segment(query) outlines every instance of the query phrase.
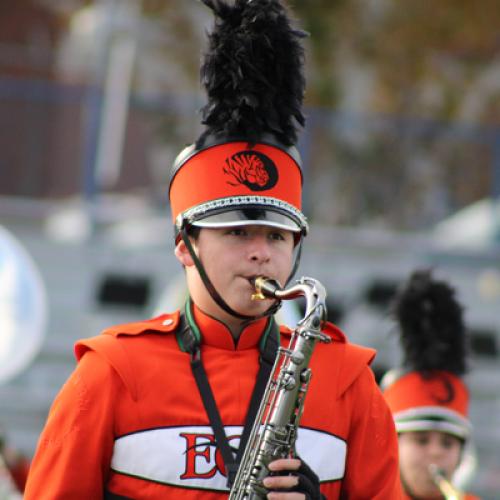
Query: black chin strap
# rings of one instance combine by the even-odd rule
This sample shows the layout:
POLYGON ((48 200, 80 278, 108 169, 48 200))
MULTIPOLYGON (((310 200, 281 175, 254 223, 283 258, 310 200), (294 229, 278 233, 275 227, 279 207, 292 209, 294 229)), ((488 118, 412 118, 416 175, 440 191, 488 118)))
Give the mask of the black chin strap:
MULTIPOLYGON (((183 223, 180 232, 181 237, 186 246, 202 280, 212 299, 227 313, 237 318, 250 321, 256 320, 266 316, 273 316, 281 306, 281 302, 277 301, 272 305, 263 313, 259 315, 253 316, 246 315, 239 313, 231 308, 224 300, 215 288, 204 269, 203 265, 196 254, 188 236, 185 223, 183 223)), ((296 255, 294 265, 291 273, 285 285, 286 286, 291 280, 295 274, 299 265, 300 261, 302 245, 302 235, 297 245, 296 255)))

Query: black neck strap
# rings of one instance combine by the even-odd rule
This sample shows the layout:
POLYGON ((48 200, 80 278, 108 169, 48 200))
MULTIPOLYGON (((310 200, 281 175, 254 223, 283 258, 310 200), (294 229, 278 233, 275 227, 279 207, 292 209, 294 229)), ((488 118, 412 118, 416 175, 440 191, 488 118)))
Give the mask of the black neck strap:
POLYGON ((273 317, 270 317, 261 340, 260 349, 260 366, 247 413, 244 426, 236 456, 230 446, 225 433, 223 424, 202 362, 200 350, 201 334, 193 318, 189 300, 186 305, 185 314, 181 316, 180 324, 176 334, 178 342, 182 350, 191 354, 191 368, 206 411, 215 436, 216 444, 222 454, 227 474, 227 482, 229 489, 234 481, 241 458, 247 442, 268 380, 270 376, 279 345, 279 330, 273 317))

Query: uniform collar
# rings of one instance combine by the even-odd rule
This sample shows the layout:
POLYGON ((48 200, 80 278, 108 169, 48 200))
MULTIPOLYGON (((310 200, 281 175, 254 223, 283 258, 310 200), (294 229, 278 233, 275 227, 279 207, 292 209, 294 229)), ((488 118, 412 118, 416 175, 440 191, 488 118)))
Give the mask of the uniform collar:
POLYGON ((202 339, 202 344, 207 345, 221 349, 232 350, 242 350, 254 348, 258 345, 266 326, 268 322, 268 318, 262 318, 255 321, 244 327, 236 344, 228 327, 222 322, 206 314, 193 304, 192 308, 194 320, 200 331, 202 339))

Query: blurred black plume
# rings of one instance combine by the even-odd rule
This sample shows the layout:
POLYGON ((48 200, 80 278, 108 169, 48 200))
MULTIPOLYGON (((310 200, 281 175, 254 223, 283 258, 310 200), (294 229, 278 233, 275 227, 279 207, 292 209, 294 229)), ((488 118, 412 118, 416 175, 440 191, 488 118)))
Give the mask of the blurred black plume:
POLYGON ((246 138, 249 143, 256 143, 263 134, 273 134, 278 141, 289 147, 297 142, 297 124, 304 125, 305 120, 301 110, 305 88, 305 79, 303 73, 304 50, 299 40, 307 35, 302 31, 292 28, 284 6, 279 0, 236 0, 230 3, 223 0, 200 0, 212 9, 215 15, 214 29, 209 35, 209 46, 201 68, 201 80, 207 92, 208 102, 202 110, 206 130, 198 140, 200 146, 206 136, 246 138))
POLYGON ((461 376, 466 370, 466 333, 463 317, 463 310, 455 296, 455 290, 445 282, 434 279, 430 270, 418 270, 413 272, 409 279, 398 293, 393 304, 393 313, 400 325, 401 344, 405 355, 404 363, 406 368, 428 374, 434 370, 445 370, 461 376))

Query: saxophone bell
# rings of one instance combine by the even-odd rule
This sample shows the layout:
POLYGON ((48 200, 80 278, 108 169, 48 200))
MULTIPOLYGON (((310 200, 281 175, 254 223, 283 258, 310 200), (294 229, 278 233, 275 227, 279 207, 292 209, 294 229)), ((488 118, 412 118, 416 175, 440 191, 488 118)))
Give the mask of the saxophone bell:
POLYGON ((428 469, 432 479, 438 488, 445 499, 446 500, 464 500, 464 494, 449 481, 446 477, 445 471, 444 471, 435 464, 431 463, 428 467, 428 469))

